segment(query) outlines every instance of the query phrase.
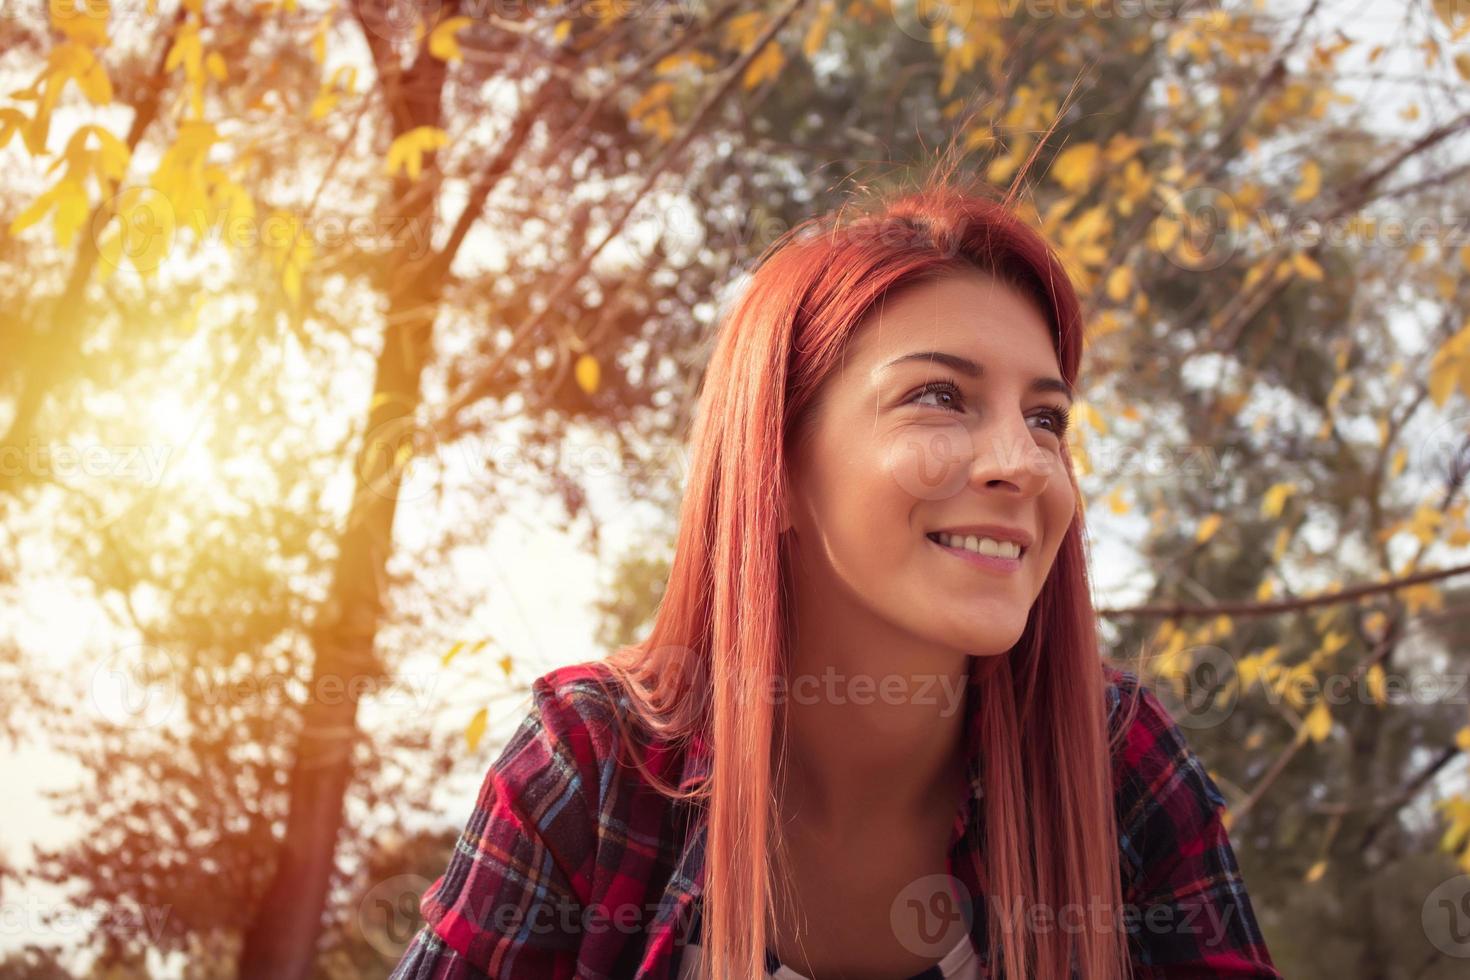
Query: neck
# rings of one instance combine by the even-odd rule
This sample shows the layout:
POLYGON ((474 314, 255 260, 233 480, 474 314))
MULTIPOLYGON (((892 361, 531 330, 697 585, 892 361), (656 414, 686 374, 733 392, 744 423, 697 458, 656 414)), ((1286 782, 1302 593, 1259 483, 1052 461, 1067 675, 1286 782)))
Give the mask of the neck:
POLYGON ((786 758, 777 762, 776 790, 784 816, 837 835, 949 817, 968 783, 966 713, 969 657, 962 652, 939 649, 847 608, 838 615, 822 615, 822 603, 802 603, 798 597, 787 684, 777 708, 778 730, 785 710, 786 758))

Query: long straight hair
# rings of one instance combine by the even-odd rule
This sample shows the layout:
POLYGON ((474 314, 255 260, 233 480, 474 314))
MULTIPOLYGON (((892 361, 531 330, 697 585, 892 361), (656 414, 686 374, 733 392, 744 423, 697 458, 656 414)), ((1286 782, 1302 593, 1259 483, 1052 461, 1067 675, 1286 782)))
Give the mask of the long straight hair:
MULTIPOLYGON (((1004 196, 937 166, 914 187, 889 189, 804 221, 763 251, 744 290, 720 321, 690 440, 689 471, 669 578, 648 637, 610 653, 605 662, 643 729, 678 747, 702 738, 713 754, 708 779, 682 792, 633 761, 658 792, 708 809, 701 974, 714 980, 753 980, 765 976, 764 953, 773 923, 774 761, 784 756, 784 720, 767 694, 788 669, 790 536, 780 534, 788 450, 858 326, 881 299, 900 288, 978 267, 1034 300, 1049 322, 1062 375, 1075 388, 1084 340, 1079 301, 1063 265, 1043 235, 1027 224, 1004 196)), ((1072 967, 1089 980, 1131 977, 1125 934, 1120 928, 1015 930, 1006 925, 1039 906, 1062 920, 1064 908, 1121 910, 1117 832, 1114 815, 1110 741, 1106 732, 1105 677, 1091 601, 1081 497, 1020 639, 1005 655, 971 658, 968 690, 984 747, 982 771, 986 901, 1003 912, 988 916, 989 949, 1003 961, 1006 980, 1065 977, 1072 967)), ((1062 453, 1068 478, 1077 486, 1069 453, 1062 453)))

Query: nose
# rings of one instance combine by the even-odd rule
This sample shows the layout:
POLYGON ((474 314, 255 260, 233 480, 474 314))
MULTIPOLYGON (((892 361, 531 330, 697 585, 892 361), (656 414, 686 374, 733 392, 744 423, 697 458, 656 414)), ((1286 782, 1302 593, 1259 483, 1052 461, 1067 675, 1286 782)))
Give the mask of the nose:
POLYGON ((975 454, 971 471, 970 485, 976 490, 1008 492, 1023 497, 1035 497, 1047 487, 1052 471, 1052 461, 1049 452, 1037 443, 1025 418, 1019 415, 1008 415, 1005 421, 998 421, 984 427, 975 433, 975 454))

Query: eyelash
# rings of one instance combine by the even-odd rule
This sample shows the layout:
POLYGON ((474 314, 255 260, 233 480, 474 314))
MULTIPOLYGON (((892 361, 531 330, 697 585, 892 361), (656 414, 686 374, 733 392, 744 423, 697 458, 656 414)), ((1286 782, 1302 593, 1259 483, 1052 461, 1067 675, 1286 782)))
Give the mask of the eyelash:
MULTIPOLYGON (((1069 409, 1049 407, 1042 411, 1042 415, 1052 420, 1054 427, 1051 431, 1060 438, 1067 432, 1071 422, 1071 414, 1069 409)), ((952 393, 956 398, 962 399, 962 394, 954 382, 938 380, 926 383, 907 400, 911 402, 929 393, 940 392, 952 393)), ((945 409, 958 412, 958 409, 945 409)))

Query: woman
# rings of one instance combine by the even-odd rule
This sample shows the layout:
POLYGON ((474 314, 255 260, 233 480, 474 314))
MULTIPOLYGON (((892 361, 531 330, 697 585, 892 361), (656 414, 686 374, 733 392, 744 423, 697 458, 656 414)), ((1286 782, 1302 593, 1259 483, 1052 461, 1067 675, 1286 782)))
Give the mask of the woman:
POLYGON ((425 921, 394 978, 953 977, 1276 977, 1223 824, 1224 798, 1151 690, 1099 654, 1087 576, 1082 512, 1066 438, 1084 336, 1077 297, 1056 255, 1010 208, 944 174, 861 207, 810 220, 773 243, 719 330, 691 439, 691 469, 668 586, 648 639, 601 659, 550 671, 534 683, 534 708, 493 766, 448 869, 422 899, 425 921))

